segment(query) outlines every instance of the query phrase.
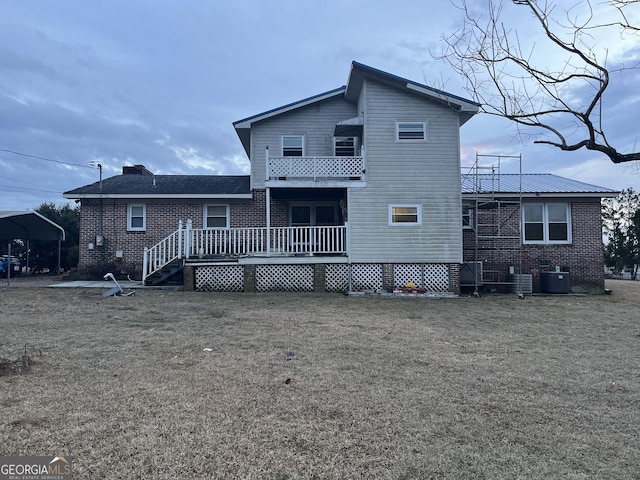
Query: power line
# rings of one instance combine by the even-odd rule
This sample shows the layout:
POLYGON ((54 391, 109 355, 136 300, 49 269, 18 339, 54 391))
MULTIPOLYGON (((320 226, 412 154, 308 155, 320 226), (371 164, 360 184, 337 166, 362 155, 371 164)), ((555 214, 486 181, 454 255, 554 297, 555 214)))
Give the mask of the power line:
POLYGON ((12 190, 0 190, 1 191, 11 192, 30 191, 34 191, 52 193, 56 193, 60 194, 64 192, 59 191, 42 189, 31 188, 15 186, 13 185, 6 185, 0 184, 0 187, 8 188, 12 190))
POLYGON ((39 156, 31 154, 28 154, 11 150, 0 148, 0 151, 13 154, 18 155, 25 157, 33 158, 45 161, 66 165, 73 166, 88 168, 94 168, 90 166, 74 163, 66 162, 39 156))

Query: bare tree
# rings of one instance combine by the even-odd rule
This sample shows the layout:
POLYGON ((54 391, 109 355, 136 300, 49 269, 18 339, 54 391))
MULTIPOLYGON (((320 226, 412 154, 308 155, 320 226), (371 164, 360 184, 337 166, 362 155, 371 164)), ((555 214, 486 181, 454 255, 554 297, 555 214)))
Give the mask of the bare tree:
POLYGON ((607 64, 609 50, 597 45, 604 35, 616 34, 619 42, 630 37, 636 39, 640 34, 638 26, 632 24, 640 0, 610 0, 596 5, 597 11, 589 0, 575 0, 571 7, 560 11, 557 5, 548 0, 512 0, 505 5, 499 0, 488 0, 488 10, 478 12, 478 1, 459 0, 465 19, 463 27, 454 34, 444 37, 446 51, 441 55, 466 81, 466 89, 485 113, 506 117, 522 126, 538 128, 535 143, 548 144, 566 151, 574 151, 583 148, 604 153, 613 163, 619 163, 640 160, 640 152, 621 152, 609 142, 603 125, 607 106, 603 102, 605 92, 610 84, 612 74, 639 68, 637 60, 629 66, 618 62, 610 70, 607 64), (500 20, 504 8, 520 9, 519 24, 525 23, 521 20, 531 15, 543 34, 538 39, 522 38, 516 26, 507 26, 500 20), (544 57, 540 52, 550 52, 544 57))

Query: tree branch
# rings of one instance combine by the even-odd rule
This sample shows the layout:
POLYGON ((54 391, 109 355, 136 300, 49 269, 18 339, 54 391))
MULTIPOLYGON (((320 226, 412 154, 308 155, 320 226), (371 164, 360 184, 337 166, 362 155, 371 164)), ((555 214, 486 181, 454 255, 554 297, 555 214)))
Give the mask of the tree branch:
MULTIPOLYGON (((621 153, 608 142, 602 123, 603 97, 612 80, 606 64, 606 49, 604 61, 599 60, 594 49, 595 40, 593 36, 597 31, 614 29, 622 35, 627 33, 638 35, 640 28, 629 23, 628 9, 635 4, 640 4, 640 0, 610 0, 607 4, 620 20, 599 23, 589 0, 584 0, 564 12, 565 16, 561 22, 557 17, 554 4, 532 0, 512 0, 513 4, 526 7, 543 33, 543 39, 552 46, 552 55, 563 52, 565 57, 559 68, 553 69, 539 64, 548 60, 535 57, 536 41, 526 52, 517 31, 508 28, 501 20, 503 5, 500 1, 490 2, 487 18, 473 16, 465 0, 457 5, 465 15, 462 29, 443 38, 446 47, 443 54, 437 58, 445 60, 466 82, 466 88, 474 100, 482 104, 482 112, 503 116, 523 126, 532 127, 551 134, 557 140, 537 139, 535 143, 549 144, 565 151, 585 149, 603 153, 616 164, 640 159, 640 152, 621 153), (559 119, 571 119, 572 127, 559 127, 559 119), (580 20, 580 12, 574 10, 579 6, 583 8, 584 14, 580 20), (583 138, 568 140, 576 137, 579 130, 583 138)), ((637 69, 640 61, 631 67, 623 66, 615 71, 637 69)))

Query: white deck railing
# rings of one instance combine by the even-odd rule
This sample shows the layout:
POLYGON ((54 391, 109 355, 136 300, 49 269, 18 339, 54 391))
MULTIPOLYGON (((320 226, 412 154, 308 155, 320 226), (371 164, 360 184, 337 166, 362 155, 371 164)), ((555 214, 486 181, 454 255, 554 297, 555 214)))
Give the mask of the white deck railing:
POLYGON ((220 229, 193 229, 189 219, 185 227, 180 221, 178 230, 150 248, 145 247, 143 263, 143 281, 166 265, 178 259, 187 258, 203 258, 215 256, 232 256, 311 255, 347 255, 347 226, 322 226, 276 227, 269 228, 263 227, 220 229))
POLYGON ((315 255, 320 254, 346 254, 346 226, 310 226, 308 227, 273 227, 269 229, 265 227, 253 228, 209 229, 191 229, 188 242, 189 248, 186 257, 229 255, 229 256, 282 254, 286 255, 303 254, 315 255))
POLYGON ((183 227, 182 221, 180 221, 178 230, 174 232, 161 241, 149 248, 145 247, 144 251, 142 280, 145 281, 149 276, 158 271, 168 264, 182 257, 184 250, 185 229, 183 227))

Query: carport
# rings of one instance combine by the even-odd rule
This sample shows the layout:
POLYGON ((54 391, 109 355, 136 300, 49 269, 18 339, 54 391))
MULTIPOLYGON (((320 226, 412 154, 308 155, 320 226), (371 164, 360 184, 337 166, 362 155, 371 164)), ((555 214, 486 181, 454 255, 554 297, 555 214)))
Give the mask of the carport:
MULTIPOLYGON (((27 272, 29 265, 29 259, 28 254, 30 240, 49 241, 58 240, 58 271, 60 271, 61 249, 61 242, 65 240, 65 232, 62 227, 35 211, 0 211, 0 245, 3 242, 8 242, 8 255, 11 256, 11 241, 17 239, 25 241, 27 248, 27 272)), ((7 285, 9 285, 10 279, 10 273, 7 276, 7 285)))

